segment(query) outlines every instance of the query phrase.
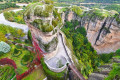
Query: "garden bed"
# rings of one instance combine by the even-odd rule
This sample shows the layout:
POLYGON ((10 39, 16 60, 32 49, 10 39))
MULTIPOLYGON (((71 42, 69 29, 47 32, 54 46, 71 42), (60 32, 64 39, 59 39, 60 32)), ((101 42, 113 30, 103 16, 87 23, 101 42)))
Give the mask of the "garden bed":
POLYGON ((21 74, 28 70, 28 67, 26 65, 22 65, 21 62, 21 61, 24 56, 25 55, 29 53, 32 55, 30 56, 33 56, 34 59, 34 54, 32 54, 27 50, 23 49, 24 48, 19 49, 21 53, 22 54, 17 55, 17 59, 14 55, 13 57, 14 49, 16 49, 16 46, 15 45, 11 45, 11 51, 7 53, 2 55, 0 58, 0 59, 4 58, 8 58, 14 60, 17 66, 17 70, 16 70, 18 74, 21 74))

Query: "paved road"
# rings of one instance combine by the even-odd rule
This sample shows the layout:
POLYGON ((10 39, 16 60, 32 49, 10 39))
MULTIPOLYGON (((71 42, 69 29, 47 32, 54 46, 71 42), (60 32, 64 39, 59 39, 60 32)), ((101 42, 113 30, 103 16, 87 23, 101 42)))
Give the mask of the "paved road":
MULTIPOLYGON (((0 24, 9 25, 12 27, 20 28, 21 29, 25 31, 23 32, 27 32, 28 30, 28 26, 24 24, 19 24, 15 22, 11 22, 5 19, 4 15, 3 14, 2 12, 0 15, 0 24)), ((23 10, 21 9, 14 9, 16 10, 11 10, 15 12, 18 11, 23 10)))

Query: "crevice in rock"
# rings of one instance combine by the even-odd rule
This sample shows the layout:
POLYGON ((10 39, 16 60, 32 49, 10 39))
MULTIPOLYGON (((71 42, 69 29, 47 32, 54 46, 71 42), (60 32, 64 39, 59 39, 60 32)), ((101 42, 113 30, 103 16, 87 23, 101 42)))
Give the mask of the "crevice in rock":
POLYGON ((88 31, 89 25, 91 21, 91 19, 94 17, 91 16, 88 23, 87 27, 87 31, 88 31))
POLYGON ((113 21, 114 21, 115 17, 114 19, 113 17, 108 27, 108 31, 109 30, 111 26, 113 21))
POLYGON ((108 18, 106 18, 100 30, 96 39, 95 44, 96 45, 97 40, 99 40, 100 35, 106 24, 106 22, 108 18))

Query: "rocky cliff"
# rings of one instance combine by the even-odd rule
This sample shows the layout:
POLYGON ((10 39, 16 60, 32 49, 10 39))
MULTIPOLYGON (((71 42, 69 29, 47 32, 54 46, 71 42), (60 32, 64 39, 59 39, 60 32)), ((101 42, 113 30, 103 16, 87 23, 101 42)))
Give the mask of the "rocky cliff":
POLYGON ((53 54, 51 53, 56 53, 57 51, 58 42, 58 38, 57 33, 58 35, 58 30, 60 27, 61 25, 62 27, 62 22, 60 14, 59 14, 57 9, 54 8, 56 7, 54 7, 52 2, 50 1, 43 0, 37 3, 31 4, 27 7, 27 8, 24 13, 24 19, 28 26, 30 30, 32 35, 32 39, 33 43, 37 43, 38 45, 34 45, 38 47, 39 45, 39 47, 44 53, 53 54))
POLYGON ((84 26, 87 32, 87 37, 89 41, 97 52, 99 53, 97 54, 104 53, 108 53, 113 52, 120 48, 120 26, 119 21, 120 23, 119 19, 120 21, 120 15, 118 15, 118 13, 110 11, 109 12, 109 13, 107 11, 101 12, 103 11, 99 11, 100 12, 103 14, 99 14, 97 13, 98 11, 97 12, 91 10, 89 11, 85 11, 82 15, 82 17, 78 15, 73 11, 69 10, 71 11, 67 11, 65 14, 65 18, 64 16, 65 21, 78 20, 81 27, 83 27, 84 26), (108 13, 109 15, 109 17, 107 14, 107 16, 104 14, 108 13))

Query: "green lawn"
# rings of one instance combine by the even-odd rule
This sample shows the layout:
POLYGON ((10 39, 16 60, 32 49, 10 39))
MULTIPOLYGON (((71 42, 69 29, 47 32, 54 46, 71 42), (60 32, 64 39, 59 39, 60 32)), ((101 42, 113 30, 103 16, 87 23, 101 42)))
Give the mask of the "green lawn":
POLYGON ((13 67, 12 66, 4 65, 5 66, 0 66, 0 80, 10 80, 15 76, 15 72, 13 67))
POLYGON ((11 51, 10 52, 5 54, 1 56, 0 55, 0 59, 4 58, 8 58, 14 60, 17 66, 17 71, 20 75, 21 74, 26 71, 29 69, 25 66, 21 64, 21 60, 23 57, 28 51, 24 49, 22 49, 22 55, 21 53, 18 57, 14 57, 12 56, 15 46, 13 45, 11 45, 11 51))
POLYGON ((39 69, 35 69, 33 72, 23 79, 24 80, 43 80, 45 77, 46 79, 46 77, 42 69, 38 68, 39 69))

